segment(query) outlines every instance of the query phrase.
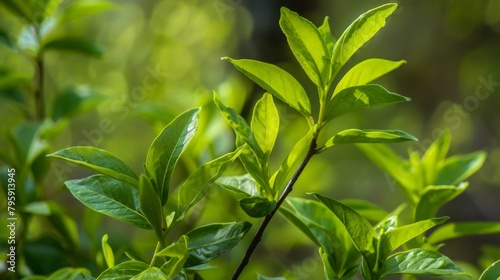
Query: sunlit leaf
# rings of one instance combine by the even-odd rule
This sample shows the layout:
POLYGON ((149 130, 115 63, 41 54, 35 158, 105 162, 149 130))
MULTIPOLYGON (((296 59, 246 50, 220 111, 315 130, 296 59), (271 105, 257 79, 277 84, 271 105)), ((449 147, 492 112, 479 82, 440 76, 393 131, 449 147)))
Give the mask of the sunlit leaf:
POLYGON ((326 44, 316 26, 306 19, 291 11, 285 7, 282 7, 279 23, 282 30, 286 36, 289 45, 294 55, 308 76, 318 87, 322 87, 327 83, 329 62, 325 57, 328 57, 326 44))
MULTIPOLYGON (((89 271, 85 268, 76 268, 67 267, 59 269, 47 277, 43 277, 43 280, 61 280, 63 279, 68 280, 93 280, 94 278, 90 276, 90 271, 89 271)), ((35 278, 31 278, 27 277, 29 278, 24 278, 22 279, 31 280, 35 280, 35 278)))
POLYGON ((249 197, 238 200, 241 207, 250 217, 257 218, 266 216, 274 210, 276 206, 276 201, 270 201, 266 198, 254 196, 255 197, 249 197))
POLYGON ((145 270, 131 279, 132 280, 142 280, 161 279, 169 279, 167 275, 163 273, 161 269, 156 267, 149 267, 149 268, 145 270))
POLYGON ((420 199, 415 209, 414 217, 416 221, 430 218, 434 216, 442 206, 456 197, 465 191, 468 186, 468 182, 464 182, 457 186, 426 186, 423 191, 421 195, 420 199))
POLYGON ((327 15, 324 20, 322 25, 318 27, 318 31, 319 31, 322 37, 324 42, 326 43, 327 53, 327 58, 330 58, 333 52, 333 49, 336 42, 336 40, 331 31, 329 22, 329 18, 327 15))
POLYGON ((424 168, 425 172, 425 185, 434 185, 439 167, 445 159, 449 149, 451 141, 451 135, 449 130, 445 130, 438 139, 433 142, 426 151, 422 158, 422 164, 424 168))
POLYGON ((478 151, 470 154, 453 156, 446 159, 439 168, 435 184, 438 185, 454 185, 459 183, 472 175, 480 169, 484 162, 486 158, 486 153, 482 151, 478 151))
POLYGON ((348 129, 340 132, 336 134, 331 138, 327 140, 322 150, 327 149, 336 145, 344 144, 359 143, 391 143, 407 141, 418 141, 418 139, 413 136, 402 131, 396 130, 380 130, 358 129, 348 129))
POLYGON ((252 196, 257 196, 259 195, 255 180, 250 174, 247 174, 239 176, 227 176, 221 177, 215 182, 224 188, 229 190, 235 194, 237 198, 241 199, 242 198, 252 196))
POLYGON ((146 159, 145 168, 160 198, 162 205, 166 204, 169 193, 171 176, 178 161, 180 156, 195 134, 197 130, 199 112, 200 108, 196 108, 186 111, 177 117, 165 127, 159 135, 155 138, 148 151, 146 159))
POLYGON ((332 99, 327 103, 325 115, 325 120, 332 119, 344 114, 364 109, 366 109, 378 106, 382 106, 401 102, 410 101, 410 98, 405 97, 388 91, 380 85, 372 84, 369 85, 357 86, 344 89, 332 97, 332 99))
POLYGON ((251 122, 251 129, 256 141, 266 156, 268 157, 273 148, 278 134, 280 121, 277 109, 273 101, 272 94, 266 93, 256 104, 254 108, 253 116, 251 122))
POLYGON ((365 85, 382 76, 388 73, 401 66, 406 61, 393 61, 382 59, 377 58, 373 58, 362 61, 350 69, 342 78, 337 85, 334 91, 334 95, 343 90, 350 87, 357 86, 365 85))
POLYGON ((157 253, 156 252, 156 256, 160 256, 175 257, 180 258, 187 254, 188 253, 188 249, 189 239, 186 235, 182 235, 177 242, 170 245, 163 249, 157 253))
POLYGON ((187 233, 186 235, 189 239, 189 244, 188 249, 189 257, 183 267, 193 267, 207 262, 218 257, 221 254, 230 250, 238 244, 251 227, 251 224, 247 222, 236 222, 238 223, 214 224, 206 225, 195 229, 187 233))
POLYGON ((41 51, 44 52, 51 50, 73 52, 98 58, 102 57, 105 51, 97 44, 93 42, 83 38, 73 37, 62 37, 60 38, 52 39, 48 42, 44 42, 41 47, 41 51))
POLYGON ((397 4, 393 3, 386 4, 373 9, 361 15, 346 29, 336 42, 333 52, 332 63, 336 73, 351 57, 354 53, 375 35, 381 28, 385 26, 385 20, 397 9, 397 4))
POLYGON ((481 275, 479 279, 480 280, 496 280, 500 279, 500 259, 489 266, 481 275))
POLYGON ((461 237, 482 235, 491 234, 496 234, 500 233, 500 222, 457 222, 455 223, 449 223, 440 227, 433 232, 429 237, 429 242, 436 244, 448 240, 461 237))
POLYGON ((68 118, 76 116, 92 110, 104 100, 106 99, 106 97, 95 92, 91 88, 87 86, 81 86, 77 87, 68 89, 57 95, 54 101, 52 112, 52 118, 55 122, 63 118, 68 118))
POLYGON ((108 243, 108 235, 106 234, 104 235, 103 236, 101 242, 103 253, 106 264, 108 268, 112 268, 115 264, 114 252, 113 251, 111 247, 108 243))
POLYGON ((149 268, 149 265, 145 263, 137 261, 126 261, 119 264, 102 272, 96 280, 129 280, 138 275, 149 268))
POLYGON ((127 184, 109 177, 102 175, 94 175, 87 178, 67 181, 65 183, 73 196, 86 206, 97 212, 104 214, 116 219, 144 229, 152 229, 144 216, 139 212, 138 191, 132 188, 127 184))
POLYGON ((135 172, 122 161, 107 151, 90 146, 76 146, 74 147, 66 148, 46 156, 58 158, 72 162, 102 174, 109 176, 113 178, 130 184, 137 187, 138 185, 138 177, 135 172))
POLYGON ((299 82, 294 77, 284 70, 274 65, 258 61, 245 59, 237 60, 226 57, 225 59, 232 63, 236 68, 260 86, 281 100, 307 117, 311 116, 311 109, 309 100, 305 91, 299 82))
POLYGON ((392 275, 401 274, 409 274, 421 276, 457 275, 462 275, 465 273, 447 257, 437 252, 423 249, 414 249, 398 253, 397 253, 387 258, 383 265, 380 276, 382 278, 392 275))

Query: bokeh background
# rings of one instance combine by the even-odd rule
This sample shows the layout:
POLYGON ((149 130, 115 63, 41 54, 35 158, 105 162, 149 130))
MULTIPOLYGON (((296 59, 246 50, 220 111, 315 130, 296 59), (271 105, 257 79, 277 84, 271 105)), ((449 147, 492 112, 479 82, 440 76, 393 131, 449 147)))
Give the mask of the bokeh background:
MULTIPOLYGON (((224 102, 249 119, 254 105, 264 92, 220 57, 250 58, 276 64, 295 75, 313 96, 314 88, 295 60, 278 25, 280 6, 286 6, 319 25, 327 15, 336 38, 361 13, 389 1, 328 1, 206 0, 116 1, 113 8, 102 13, 73 21, 57 32, 80 35, 93 39, 104 47, 106 53, 101 60, 77 55, 48 53, 46 57, 47 72, 46 87, 49 101, 59 91, 71 85, 88 85, 105 97, 97 109, 73 119, 68 128, 54 141, 54 150, 81 144, 91 144, 115 154, 140 173, 149 146, 157 133, 176 115, 192 107, 203 106, 201 128, 176 169, 173 186, 178 185, 199 165, 234 148, 234 136, 212 104, 213 89, 220 93, 224 102), (104 119, 108 124, 104 130, 101 124, 104 119)), ((419 138, 421 142, 390 145, 404 156, 409 148, 422 151, 447 128, 452 134, 451 155, 479 150, 487 151, 488 157, 482 169, 470 179, 470 188, 439 213, 451 216, 453 221, 500 221, 500 120, 498 108, 500 104, 500 0, 453 1, 403 0, 385 28, 355 55, 345 69, 364 59, 374 57, 408 61, 401 68, 377 81, 389 90, 412 98, 412 102, 346 115, 327 128, 332 132, 347 128, 402 129, 419 138)), ((337 199, 352 198, 366 199, 390 211, 403 202, 404 198, 392 181, 353 146, 342 146, 328 151, 314 158, 301 177, 292 196, 308 197, 306 192, 320 192, 337 199)), ((59 202, 71 217, 78 221, 81 237, 80 259, 71 265, 86 265, 96 273, 99 269, 95 264, 96 245, 105 233, 109 234, 109 241, 119 257, 129 250, 148 259, 155 246, 154 234, 89 213, 63 186, 64 180, 89 176, 87 171, 54 161, 45 184, 45 197, 59 202), (83 225, 97 219, 101 221, 90 230, 83 225)), ((289 279, 322 279, 321 262, 311 241, 280 216, 273 221, 242 279, 255 279, 256 272, 271 276, 285 276, 289 279)), ((198 225, 214 222, 249 220, 254 224, 253 229, 239 246, 212 263, 220 268, 202 273, 207 279, 225 279, 234 269, 241 258, 260 220, 249 218, 240 210, 236 201, 223 191, 213 187, 206 199, 194 208, 190 216, 172 238, 198 225)), ((500 252, 500 235, 451 240, 441 251, 456 260, 479 265, 485 250, 500 252)), ((275 169, 291 147, 304 133, 305 121, 291 109, 278 102, 278 108, 282 119, 278 144, 272 156, 275 169)), ((22 55, 0 45, 0 67, 33 75, 33 67, 22 55)), ((0 102, 2 126, 11 127, 22 119, 22 113, 0 102)), ((0 25, 15 28, 19 24, 0 6, 0 25)), ((41 248, 35 254, 45 254, 51 266, 69 265, 41 248)), ((37 237, 36 224, 31 236, 37 237)))

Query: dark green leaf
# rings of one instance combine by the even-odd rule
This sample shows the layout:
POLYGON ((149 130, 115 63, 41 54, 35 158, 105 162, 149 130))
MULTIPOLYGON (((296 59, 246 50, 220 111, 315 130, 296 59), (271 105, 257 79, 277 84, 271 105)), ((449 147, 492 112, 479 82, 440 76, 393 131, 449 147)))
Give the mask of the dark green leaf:
POLYGON ((375 264, 375 250, 374 245, 376 238, 375 233, 370 223, 359 214, 350 208, 337 201, 317 193, 313 195, 330 210, 334 213, 337 217, 344 225, 359 252, 360 252, 372 268, 375 264))
POLYGON ((90 146, 77 146, 60 150, 46 156, 58 158, 72 162, 102 174, 130 184, 136 187, 138 186, 138 178, 134 171, 122 161, 107 151, 90 146))
POLYGON ((0 30, 0 43, 1 43, 8 47, 12 49, 15 47, 15 43, 13 42, 11 38, 7 32, 1 29, 0 30))
POLYGON ((391 256, 384 262, 380 276, 382 278, 392 275, 399 274, 409 274, 421 276, 457 275, 462 275, 465 273, 447 257, 437 252, 423 249, 414 249, 398 253, 391 256))
POLYGON ((257 143, 266 156, 266 161, 273 148, 278 134, 280 121, 277 109, 273 101, 272 95, 266 92, 263 97, 255 105, 251 122, 251 130, 254 136, 257 143))
POLYGON ((208 187, 210 187, 223 173, 229 166, 239 155, 241 151, 241 148, 234 151, 202 165, 196 171, 192 173, 179 189, 178 198, 178 205, 174 220, 175 221, 181 220, 189 209, 195 204, 203 198, 208 187))
POLYGON ((89 111, 93 109, 103 101, 106 97, 102 95, 95 93, 90 87, 86 86, 81 86, 77 87, 68 89, 61 93, 59 93, 55 99, 52 111, 52 118, 54 122, 58 121, 62 118, 68 118, 76 116, 84 113, 89 111))
POLYGON ((332 62, 334 69, 334 73, 338 72, 341 67, 349 60, 352 55, 368 41, 383 27, 384 27, 386 18, 392 14, 397 9, 397 4, 393 3, 386 4, 373 9, 361 15, 347 28, 339 38, 336 43, 333 51, 332 62))
POLYGON ((410 98, 405 97, 388 91, 380 85, 372 84, 367 85, 357 86, 348 88, 341 91, 332 97, 332 98, 328 103, 326 107, 325 120, 329 120, 344 114, 364 109, 396 103, 410 101, 410 98))
POLYGON ((379 206, 367 201, 358 199, 347 199, 339 201, 354 210, 366 219, 375 222, 379 222, 386 217, 389 213, 381 208, 379 206))
POLYGON ((166 203, 168 198, 170 186, 170 182, 172 174, 180 156, 195 134, 197 129, 200 108, 195 108, 187 111, 180 115, 167 125, 159 135, 155 138, 148 151, 146 159, 145 168, 148 175, 151 176, 151 180, 160 198, 162 206, 166 203))
POLYGON ((0 0, 0 4, 2 4, 9 10, 14 14, 20 17, 25 20, 29 23, 33 20, 31 14, 31 12, 28 5, 26 1, 6 0, 2 0, 1 2, 0 0))
POLYGON ((40 134, 42 124, 37 122, 26 122, 18 125, 13 128, 10 140, 16 154, 16 158, 20 166, 24 166, 29 167, 38 157, 46 152, 50 148, 47 142, 41 139, 40 134))
POLYGON ((449 223, 440 227, 433 232, 429 237, 429 242, 436 244, 451 239, 469 236, 481 235, 492 234, 496 234, 500 233, 500 222, 457 222, 455 223, 449 223))
POLYGON ((438 172, 436 181, 435 185, 455 185, 461 182, 479 170, 483 164, 486 158, 486 153, 482 151, 476 152, 464 155, 458 155, 450 157, 445 160, 440 167, 438 172))
POLYGON ((423 191, 421 195, 420 199, 415 209, 414 217, 415 221, 419 221, 433 217, 443 205, 450 201, 465 191, 468 186, 468 182, 464 182, 457 186, 426 186, 423 191))
POLYGON ((129 185, 122 182, 103 175, 95 175, 82 179, 66 181, 66 185, 76 199, 95 211, 138 227, 146 229, 152 229, 146 219, 139 211, 138 193, 136 189, 131 188, 129 185))
POLYGON ((224 188, 231 191, 231 192, 235 193, 236 197, 240 199, 245 197, 254 196, 258 196, 259 194, 254 178, 248 174, 238 176, 229 176, 221 177, 215 182, 220 185, 224 188))
POLYGON ((299 82, 294 77, 284 70, 274 65, 258 61, 245 59, 240 60, 236 60, 226 57, 225 59, 232 63, 236 68, 260 86, 281 100, 307 117, 311 116, 311 109, 309 100, 305 91, 299 82))
POLYGON ((348 129, 340 132, 336 134, 331 138, 327 140, 322 150, 327 149, 336 145, 344 144, 359 143, 390 143, 408 141, 418 141, 418 139, 413 136, 402 131, 396 130, 380 130, 358 129, 348 129))
POLYGON ((102 272, 96 280, 129 280, 138 275, 149 268, 149 265, 145 263, 137 261, 126 261, 119 264, 102 272))
POLYGON ((328 57, 326 44, 316 26, 306 19, 300 16, 296 13, 282 6, 279 23, 282 30, 286 36, 289 45, 295 57, 313 83, 322 88, 328 83, 329 62, 326 58, 328 57))
POLYGON ((41 52, 45 52, 50 50, 61 51, 65 51, 78 53, 98 58, 101 58, 104 54, 104 50, 97 44, 93 42, 86 39, 75 37, 61 37, 43 43, 41 47, 41 52))
POLYGON ((166 221, 159 195, 155 190, 149 178, 143 174, 140 177, 139 190, 140 208, 145 217, 148 221, 155 233, 159 241, 163 242, 166 229, 166 221))
POLYGON ((213 224, 199 227, 191 231, 186 234, 189 239, 189 246, 188 250, 189 256, 184 266, 185 268, 198 266, 218 257, 221 254, 235 247, 241 240, 251 227, 251 224, 247 222, 237 222, 239 223, 213 224))
POLYGON ((496 277, 496 280, 500 279, 500 259, 489 266, 482 274, 479 279, 480 280, 494 280, 496 277))
POLYGON ((392 71, 400 66, 406 62, 404 61, 392 61, 376 58, 364 60, 353 67, 345 74, 337 85, 334 91, 334 95, 343 90, 351 87, 365 85, 382 76, 392 71))
POLYGON ((273 211, 276 206, 276 201, 269 201, 268 199, 261 197, 257 197, 249 197, 239 200, 239 203, 242 209, 251 217, 256 218, 263 217, 267 215, 273 211))

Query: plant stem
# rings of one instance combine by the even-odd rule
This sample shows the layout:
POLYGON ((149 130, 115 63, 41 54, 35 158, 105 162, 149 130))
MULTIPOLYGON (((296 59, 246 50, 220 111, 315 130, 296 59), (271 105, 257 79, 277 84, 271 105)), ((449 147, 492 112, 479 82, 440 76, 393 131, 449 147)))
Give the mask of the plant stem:
POLYGON ((38 75, 37 84, 35 92, 35 96, 36 115, 38 120, 43 120, 45 117, 45 107, 44 84, 44 64, 43 57, 40 55, 36 57, 36 67, 38 71, 38 75))
POLYGON ((312 157, 316 152, 316 145, 317 135, 311 141, 309 148, 302 162, 289 181, 278 200, 276 205, 272 212, 265 217, 257 231, 244 256, 231 278, 231 280, 237 280, 243 271, 246 266, 249 262, 251 256, 262 238, 263 234, 269 223, 284 201, 293 189, 293 187, 306 166, 312 157))
POLYGON ((157 255, 156 255, 162 248, 162 246, 160 242, 158 242, 154 252, 154 254, 150 263, 150 267, 153 267, 156 261, 157 257, 157 255))

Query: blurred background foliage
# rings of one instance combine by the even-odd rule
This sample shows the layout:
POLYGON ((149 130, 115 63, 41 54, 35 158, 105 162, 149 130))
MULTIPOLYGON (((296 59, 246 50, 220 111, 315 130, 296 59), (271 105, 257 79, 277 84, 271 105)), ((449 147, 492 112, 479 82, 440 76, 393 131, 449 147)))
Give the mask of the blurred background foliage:
MULTIPOLYGON (((117 1, 110 8, 85 18, 75 18, 56 30, 56 34, 74 34, 94 40, 106 50, 102 58, 96 59, 76 54, 47 53, 45 57, 46 68, 45 89, 49 105, 58 93, 76 85, 83 89, 88 86, 102 98, 95 110, 76 116, 52 143, 52 151, 75 145, 93 145, 111 152, 139 171, 150 143, 163 126, 179 113, 196 106, 203 106, 199 131, 175 172, 174 185, 179 184, 200 164, 233 149, 234 137, 212 103, 212 90, 219 91, 224 102, 249 119, 254 104, 264 93, 220 57, 250 58, 276 64, 297 76, 306 89, 314 90, 294 58, 278 25, 280 6, 286 6, 319 25, 325 16, 329 16, 332 32, 337 36, 362 12, 388 1, 339 1, 193 0, 175 1, 169 0, 117 1)), ((391 145, 404 156, 409 148, 423 152, 444 129, 450 129, 452 136, 451 155, 485 149, 489 156, 483 168, 471 179, 468 191, 446 206, 439 214, 452 216, 452 221, 480 220, 500 221, 498 199, 500 195, 500 130, 497 107, 500 102, 500 0, 454 1, 421 1, 401 0, 387 27, 356 54, 345 69, 369 57, 408 61, 402 68, 378 81, 390 90, 412 98, 413 102, 347 115, 328 126, 330 131, 352 128, 403 129, 419 138, 420 142, 391 145)), ((43 183, 44 198, 56 201, 78 225, 79 239, 73 262, 63 261, 48 247, 33 247, 33 254, 47 254, 54 257, 45 268, 39 267, 35 273, 46 273, 60 266, 86 266, 96 273, 103 269, 102 256, 98 254, 101 236, 108 232, 110 244, 120 257, 124 251, 132 251, 145 258, 155 249, 155 239, 152 232, 140 231, 90 212, 72 197, 63 185, 64 179, 87 177, 86 171, 53 161, 51 168, 43 183)), ((367 199, 390 211, 403 202, 403 198, 387 175, 383 174, 354 146, 341 146, 313 159, 291 196, 307 197, 306 192, 320 192, 338 199, 351 198, 367 199)), ((255 273, 301 279, 320 279, 323 273, 320 260, 310 240, 281 217, 273 221, 242 279, 255 279, 255 273)), ((0 76, 15 72, 18 83, 0 83, 0 117, 3 132, 27 118, 26 113, 5 97, 15 94, 34 108, 30 91, 35 74, 34 65, 21 53, 0 43, 0 76)), ((249 219, 229 195, 214 187, 205 200, 195 207, 180 234, 201 224, 249 219)), ((449 242, 441 251, 456 260, 479 266, 489 258, 500 258, 500 239, 499 235, 461 239, 449 242)), ((306 125, 302 118, 282 103, 277 103, 282 120, 279 139, 272 157, 276 168, 293 144, 301 137, 306 125)), ((216 279, 233 271, 251 239, 247 237, 240 245, 214 262, 220 269, 202 273, 207 279, 216 279)), ((0 5, 0 27, 17 35, 22 24, 4 7, 0 5)), ((41 244, 50 239, 51 232, 44 231, 44 219, 33 219, 29 234, 32 239, 41 244)), ((67 0, 60 3, 62 9, 75 1, 67 0)), ((236 166, 230 172, 237 173, 242 171, 236 166)), ((253 220, 254 231, 259 220, 253 220)))

